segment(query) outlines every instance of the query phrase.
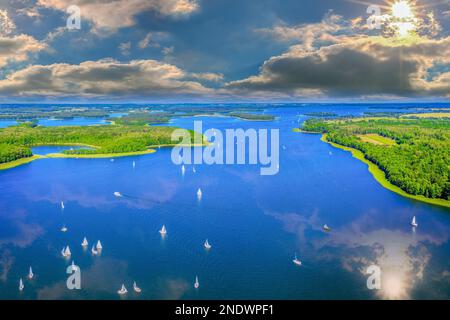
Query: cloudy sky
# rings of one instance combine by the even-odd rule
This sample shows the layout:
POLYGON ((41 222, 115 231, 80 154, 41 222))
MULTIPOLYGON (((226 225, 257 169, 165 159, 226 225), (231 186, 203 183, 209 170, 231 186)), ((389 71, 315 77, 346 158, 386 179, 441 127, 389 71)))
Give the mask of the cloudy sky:
POLYGON ((0 0, 0 98, 4 101, 142 101, 146 102, 217 101, 318 101, 351 100, 448 100, 450 96, 450 0, 81 0, 0 0), (66 25, 76 26, 76 8, 80 9, 80 28, 71 29, 66 25))

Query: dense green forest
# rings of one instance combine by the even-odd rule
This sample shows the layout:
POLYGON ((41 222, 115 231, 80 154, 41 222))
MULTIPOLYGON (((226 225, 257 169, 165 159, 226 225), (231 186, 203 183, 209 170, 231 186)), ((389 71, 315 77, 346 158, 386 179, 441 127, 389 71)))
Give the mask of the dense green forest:
POLYGON ((438 198, 450 200, 450 119, 398 119, 394 118, 366 119, 362 118, 358 119, 353 118, 346 120, 340 119, 334 120, 309 119, 302 125, 302 130, 313 132, 327 133, 326 139, 331 142, 360 150, 368 160, 374 163, 385 172, 387 179, 393 184, 412 195, 422 195, 429 198, 438 198), (379 145, 362 141, 359 136, 365 134, 377 134, 394 140, 395 144, 391 146, 379 145))
POLYGON ((171 114, 166 112, 151 112, 153 113, 145 112, 136 112, 117 118, 108 118, 112 121, 117 124, 130 125, 140 125, 140 126, 144 125, 157 124, 168 123, 171 118, 171 114))
MULTIPOLYGON (((49 127, 35 126, 23 124, 21 125, 0 129, 0 163, 4 163, 23 158, 33 156, 30 147, 39 145, 78 144, 93 146, 95 148, 85 149, 78 149, 63 151, 67 154, 101 154, 120 153, 144 151, 150 146, 172 144, 171 137, 174 128, 168 127, 136 126, 117 125, 105 126, 83 126, 49 127)), ((192 137, 194 137, 194 132, 190 131, 192 137)))

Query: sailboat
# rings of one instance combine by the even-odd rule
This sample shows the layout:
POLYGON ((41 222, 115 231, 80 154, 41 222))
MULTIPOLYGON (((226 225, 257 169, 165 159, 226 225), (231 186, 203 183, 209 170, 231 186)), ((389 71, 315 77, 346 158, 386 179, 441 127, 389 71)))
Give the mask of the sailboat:
POLYGON ((198 276, 196 276, 194 286, 195 289, 198 289, 199 287, 199 283, 198 276))
POLYGON ((65 249, 64 253, 64 257, 69 257, 71 256, 71 252, 69 247, 68 245, 65 249))
POLYGON ((165 236, 167 232, 165 225, 163 225, 161 229, 160 231, 159 229, 159 233, 163 236, 165 236))
POLYGON ((297 266, 301 266, 302 263, 301 262, 297 257, 296 253, 295 256, 293 260, 294 264, 299 265, 297 266))
POLYGON ((135 168, 136 164, 134 160, 132 164, 133 168, 135 168))
POLYGON ((209 248, 210 250, 212 246, 210 245, 207 239, 206 240, 204 244, 204 247, 209 250, 209 248))
POLYGON ((34 278, 34 274, 33 273, 32 268, 30 265, 28 277, 30 280, 34 278))
POLYGON ((23 291, 24 290, 24 286, 22 278, 20 278, 19 283, 19 291, 23 291))
POLYGON ((200 188, 199 188, 197 192, 197 195, 198 199, 201 199, 202 195, 202 192, 200 188))
POLYGON ((114 196, 118 197, 122 197, 122 194, 120 192, 116 191, 115 193, 114 191, 114 196))
POLYGON ((73 260, 71 266, 72 271, 76 271, 77 270, 77 266, 75 264, 73 260))
POLYGON ((181 168, 182 175, 186 174, 185 173, 185 167, 183 164, 181 168))
POLYGON ((64 233, 68 231, 68 229, 64 224, 63 227, 60 229, 62 233, 63 231, 64 233))
POLYGON ((141 293, 142 289, 137 286, 136 282, 133 283, 133 288, 136 293, 141 293))
POLYGON ((61 201, 61 209, 64 210, 65 208, 64 203, 65 202, 61 201))
POLYGON ((193 173, 196 173, 196 170, 194 166, 192 169, 193 173))
POLYGON ((414 227, 418 227, 418 223, 416 221, 416 216, 414 216, 412 220, 411 225, 414 227))
POLYGON ((124 285, 123 283, 121 289, 117 291, 119 295, 123 295, 127 293, 128 291, 124 285))
POLYGON ((84 247, 87 247, 88 246, 88 242, 86 238, 85 236, 81 245, 84 247))
POLYGON ((331 231, 331 229, 326 223, 323 227, 323 230, 329 232, 327 231, 331 231))
POLYGON ((92 254, 94 255, 98 255, 98 252, 95 248, 95 246, 92 246, 91 251, 92 254))
POLYGON ((99 251, 103 249, 101 248, 103 248, 101 243, 99 239, 96 246, 96 249, 99 251))

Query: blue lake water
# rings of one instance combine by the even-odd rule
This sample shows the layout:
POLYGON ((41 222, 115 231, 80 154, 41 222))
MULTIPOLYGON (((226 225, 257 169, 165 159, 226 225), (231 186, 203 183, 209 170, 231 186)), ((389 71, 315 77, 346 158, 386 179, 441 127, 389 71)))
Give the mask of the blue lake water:
POLYGON ((280 172, 273 176, 261 176, 258 165, 204 165, 186 166, 185 176, 171 160, 171 149, 163 148, 150 155, 109 159, 43 159, 0 173, 0 299, 120 299, 116 292, 124 282, 130 292, 123 299, 377 299, 381 298, 450 299, 450 210, 404 198, 381 187, 367 171, 366 165, 351 157, 349 153, 321 142, 318 135, 294 133, 291 129, 305 119, 304 112, 321 111, 360 115, 367 108, 359 105, 342 107, 335 106, 270 108, 264 112, 276 115, 277 121, 257 122, 215 117, 195 117, 174 119, 171 125, 192 129, 194 120, 203 120, 203 129, 257 128, 280 129, 280 172), (69 291, 66 287, 66 268, 73 260, 81 267, 82 290, 69 291), (382 270, 382 290, 368 290, 366 267, 377 264, 382 270), (80 245, 85 235, 91 245, 100 238, 104 247, 101 256, 93 256, 80 245), (72 249, 72 259, 61 258, 60 250, 67 245, 72 249), (133 280, 143 289, 139 296, 131 291, 133 280), (420 227, 413 231, 409 223, 415 214, 420 227), (30 264, 36 276, 33 280, 25 280, 30 264), (24 277, 25 290, 20 294, 17 281, 24 277), (162 239, 158 231, 164 223, 168 235, 162 239), (299 268, 292 262, 295 252, 303 264, 299 268), (204 250, 203 243, 207 237, 212 246, 210 251, 204 250), (333 228, 328 234, 322 231, 323 223, 333 228), (201 287, 196 290, 193 286, 197 274, 201 287), (203 190, 201 202, 196 195, 198 187, 203 190), (123 198, 113 196, 114 191, 122 192, 123 198), (69 230, 65 233, 59 231, 64 224, 69 230))
MULTIPOLYGON (((92 118, 76 117, 71 119, 39 119, 37 124, 44 126, 76 126, 97 125, 107 125, 111 123, 102 118, 92 118)), ((18 122, 13 120, 0 120, 0 128, 12 126, 18 124, 18 122)), ((123 114, 114 114, 115 118, 120 116, 123 114)))

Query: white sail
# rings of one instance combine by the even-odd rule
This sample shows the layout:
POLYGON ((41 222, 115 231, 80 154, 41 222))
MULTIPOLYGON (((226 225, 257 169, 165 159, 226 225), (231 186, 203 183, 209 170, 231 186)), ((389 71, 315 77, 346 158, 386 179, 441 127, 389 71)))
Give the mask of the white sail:
POLYGON ((207 238, 204 244, 204 247, 207 249, 211 249, 211 247, 212 247, 209 243, 207 238))
POLYGON ((71 255, 71 252, 69 246, 67 246, 64 253, 65 253, 66 258, 67 257, 71 255))
POLYGON ((61 201, 61 209, 65 209, 64 203, 65 202, 61 201))
POLYGON ((133 288, 136 293, 140 293, 142 291, 141 288, 138 287, 135 281, 133 284, 133 288))
POLYGON ((414 216, 411 223, 412 226, 417 227, 418 225, 416 220, 416 216, 414 216))
POLYGON ((81 245, 84 247, 87 247, 88 246, 88 242, 86 238, 85 236, 81 245))
POLYGON ((118 294, 123 295, 127 293, 128 292, 125 286, 124 285, 123 283, 122 286, 120 290, 118 290, 118 294))
POLYGON ((66 257, 66 253, 65 252, 66 248, 64 246, 61 252, 62 256, 65 257, 66 257))
POLYGON ((34 275, 32 269, 32 268, 30 265, 28 277, 29 279, 33 279, 34 275))
POLYGON ((96 245, 96 249, 98 250, 102 250, 102 248, 103 248, 101 243, 99 239, 96 245))
POLYGON ((327 231, 331 231, 331 229, 326 223, 323 227, 324 230, 327 231))
POLYGON ((77 270, 77 266, 75 264, 73 260, 71 266, 72 271, 76 271, 77 270))
POLYGON ((68 231, 68 229, 65 225, 61 228, 61 232, 65 232, 64 233, 68 231))
POLYGON ((136 165, 135 161, 134 160, 132 165, 133 167, 134 169, 136 165))
POLYGON ((19 283, 19 290, 22 291, 23 291, 24 287, 23 281, 22 278, 20 278, 19 283))
POLYGON ((120 192, 116 191, 115 193, 114 191, 114 196, 118 197, 122 197, 122 194, 120 192))
POLYGON ((167 232, 165 225, 163 225, 161 229, 160 231, 159 229, 159 231, 161 235, 165 235, 167 232))
POLYGON ((199 283, 198 276, 196 276, 194 286, 197 290, 199 287, 199 283))
POLYGON ((197 197, 200 199, 202 196, 202 192, 200 188, 199 188, 197 192, 197 197))
POLYGON ((182 175, 186 174, 185 173, 185 167, 183 164, 181 168, 182 175))
POLYGON ((98 253, 98 252, 95 248, 95 246, 92 246, 91 251, 93 255, 97 255, 98 253))
POLYGON ((193 173, 196 173, 196 170, 194 166, 192 169, 193 173))

